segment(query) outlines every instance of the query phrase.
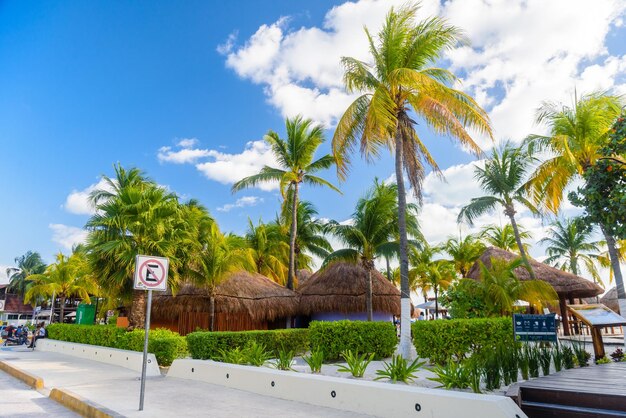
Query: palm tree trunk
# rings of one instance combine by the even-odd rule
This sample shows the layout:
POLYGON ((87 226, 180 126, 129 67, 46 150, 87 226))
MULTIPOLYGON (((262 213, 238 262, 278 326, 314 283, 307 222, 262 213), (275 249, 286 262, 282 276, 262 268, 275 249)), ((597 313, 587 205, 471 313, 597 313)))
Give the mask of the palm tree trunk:
POLYGON ((145 323, 146 297, 145 290, 133 290, 133 295, 131 308, 129 318, 129 323, 130 327, 137 328, 143 328, 145 323))
POLYGON ((536 277, 532 268, 522 243, 517 224, 514 216, 515 212, 512 206, 508 206, 505 211, 506 215, 509 217, 514 233, 516 242, 520 251, 520 254, 529 273, 531 279, 535 281, 536 277))
POLYGON ((438 319, 438 287, 436 286, 434 286, 435 300, 435 319, 438 319))
POLYGON ((408 275, 408 245, 406 221, 406 195, 403 177, 403 146, 402 135, 399 124, 395 136, 395 168, 398 193, 398 215, 399 237, 399 255, 400 267, 401 289, 401 322, 400 320, 401 331, 399 349, 400 354, 406 359, 410 358, 411 333, 410 326, 410 295, 408 275))
POLYGON ((372 280, 372 272, 373 264, 369 259, 363 263, 365 268, 367 272, 367 288, 366 301, 367 321, 373 321, 373 303, 372 280))
MULTIPOLYGON (((608 232, 603 225, 600 225, 601 229, 606 241, 612 270, 614 275, 617 293, 618 305, 622 316, 626 315, 626 294, 621 270, 619 257, 617 251, 614 237, 610 234, 608 232)), ((626 326, 622 327, 624 334, 626 335, 626 326)), ((626 337, 624 339, 624 346, 626 350, 626 337)))
POLYGON ((577 256, 574 254, 570 254, 570 267, 571 271, 574 275, 578 275, 577 262, 577 256))
POLYGON ((60 314, 59 323, 64 323, 64 318, 65 304, 66 298, 63 294, 60 298, 60 314))
POLYGON ((292 207, 292 219, 290 231, 290 242, 289 265, 287 285, 287 289, 294 290, 295 263, 295 245, 297 229, 297 215, 298 193, 299 186, 298 182, 293 182, 294 188, 292 207))
POLYGON ((214 327, 215 307, 215 299, 213 294, 211 292, 211 295, 209 299, 209 308, 210 322, 209 327, 210 331, 214 331, 214 327))

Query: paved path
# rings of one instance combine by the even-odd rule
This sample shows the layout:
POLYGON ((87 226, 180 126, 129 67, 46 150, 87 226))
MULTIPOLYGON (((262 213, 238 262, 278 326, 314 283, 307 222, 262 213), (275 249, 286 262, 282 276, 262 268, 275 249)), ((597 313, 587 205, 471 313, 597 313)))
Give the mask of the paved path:
POLYGON ((263 396, 221 386, 181 379, 162 377, 147 378, 146 389, 145 407, 143 412, 137 411, 139 399, 140 386, 139 373, 123 368, 55 353, 34 351, 17 347, 9 350, 0 350, 0 358, 25 371, 42 377, 47 390, 54 388, 64 388, 125 416, 146 417, 170 417, 174 416, 189 417, 257 417, 296 418, 302 417, 345 418, 364 417, 359 414, 263 396))

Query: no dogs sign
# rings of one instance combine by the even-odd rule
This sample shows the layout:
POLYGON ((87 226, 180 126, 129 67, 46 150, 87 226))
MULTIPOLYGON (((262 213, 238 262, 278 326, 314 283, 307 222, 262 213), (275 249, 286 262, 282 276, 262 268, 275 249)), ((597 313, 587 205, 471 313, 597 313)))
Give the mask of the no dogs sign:
POLYGON ((157 257, 141 255, 137 255, 136 260, 136 265, 134 281, 134 289, 141 290, 146 290, 165 291, 167 287, 167 279, 169 260, 163 257, 157 257))

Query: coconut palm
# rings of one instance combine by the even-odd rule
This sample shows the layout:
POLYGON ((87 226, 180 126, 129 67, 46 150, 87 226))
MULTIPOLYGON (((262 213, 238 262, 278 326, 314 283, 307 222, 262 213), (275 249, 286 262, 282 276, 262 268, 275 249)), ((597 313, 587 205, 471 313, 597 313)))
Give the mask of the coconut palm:
POLYGON ((458 218, 459 223, 465 219, 471 226, 476 218, 484 214, 491 213, 500 205, 504 210, 504 214, 509 218, 512 227, 519 252, 532 279, 535 279, 534 273, 530 265, 526 251, 521 240, 520 232, 515 218, 516 210, 515 204, 516 202, 527 208, 534 214, 538 214, 538 210, 526 197, 526 191, 524 185, 526 173, 533 159, 530 155, 506 142, 501 149, 494 149, 490 158, 485 163, 484 168, 475 166, 475 177, 483 190, 490 194, 477 198, 472 198, 470 203, 461 209, 458 218))
POLYGON ((462 278, 466 276, 472 266, 484 251, 486 248, 484 244, 474 235, 466 235, 465 237, 453 238, 448 239, 444 246, 445 252, 451 256, 456 270, 462 278))
POLYGON ((408 242, 406 227, 406 196, 404 178, 405 170, 416 197, 421 201, 421 187, 425 174, 425 164, 438 171, 438 167, 415 128, 417 121, 421 122, 436 133, 456 139, 463 146, 478 154, 481 150, 464 128, 469 127, 482 134, 492 137, 488 116, 470 96, 451 87, 457 79, 451 72, 433 65, 442 58, 444 52, 454 47, 463 40, 460 30, 437 17, 415 23, 417 6, 406 6, 399 9, 391 9, 376 40, 365 28, 373 63, 369 64, 351 57, 342 57, 345 87, 349 92, 360 94, 339 119, 332 142, 332 147, 340 177, 346 178, 350 165, 350 154, 358 147, 364 157, 370 160, 378 156, 382 150, 390 149, 395 152, 395 171, 398 187, 398 213, 400 248, 401 290, 402 303, 400 352, 405 358, 410 356, 410 304, 408 280, 408 242))
POLYGON ((249 218, 249 226, 244 238, 249 256, 252 261, 252 270, 284 286, 287 280, 289 249, 289 245, 286 240, 281 228, 278 224, 274 223, 265 224, 260 220, 255 226, 249 218))
POLYGON ((55 297, 60 299, 60 320, 63 321, 66 299, 74 297, 79 297, 86 303, 90 303, 90 295, 96 295, 100 292, 97 284, 88 267, 88 263, 83 253, 76 253, 69 257, 59 253, 56 258, 56 262, 48 266, 44 272, 40 274, 30 275, 25 279, 33 284, 29 287, 25 294, 24 300, 27 303, 39 297, 55 297))
POLYGON ((411 267, 409 271, 409 276, 410 280, 416 283, 422 290, 425 302, 427 301, 427 295, 431 290, 435 295, 435 319, 438 315, 439 299, 439 295, 442 290, 446 290, 453 282, 456 278, 455 262, 443 259, 434 259, 435 255, 443 251, 443 247, 432 247, 424 243, 422 249, 412 248, 409 257, 411 267))
POLYGON ((98 211, 87 221, 88 237, 86 246, 93 271, 98 272, 99 283, 108 294, 132 301, 129 320, 132 327, 143 327, 145 317, 146 291, 132 289, 136 255, 140 254, 165 257, 169 258, 168 285, 175 291, 181 280, 181 274, 188 256, 187 252, 191 245, 189 223, 183 216, 184 211, 178 201, 177 197, 147 178, 137 169, 126 170, 120 165, 116 165, 114 178, 103 177, 108 187, 93 191, 91 198, 98 211))
MULTIPOLYGON (((339 260, 355 263, 360 263, 366 271, 368 276, 366 302, 366 309, 369 321, 373 320, 372 293, 372 272, 375 267, 375 260, 381 256, 393 257, 398 251, 398 243, 396 237, 398 232, 397 211, 397 188, 395 184, 387 185, 376 180, 375 184, 366 195, 358 201, 350 223, 342 224, 332 220, 327 227, 329 232, 338 238, 347 247, 335 251, 326 257, 324 265, 339 260)), ((409 205, 409 230, 414 231, 418 229, 415 213, 418 208, 414 205, 409 205)))
POLYGON ((270 131, 265 135, 264 140, 271 148, 273 154, 279 164, 279 168, 264 166, 259 173, 242 179, 233 185, 232 190, 234 192, 266 182, 276 182, 280 184, 280 189, 285 202, 289 190, 293 194, 291 214, 292 214, 289 247, 289 265, 287 283, 288 289, 293 289, 295 277, 295 267, 297 227, 297 209, 299 198, 299 188, 302 183, 314 186, 325 186, 339 192, 337 188, 327 181, 313 174, 321 170, 330 168, 335 160, 329 155, 325 155, 314 161, 314 156, 317 149, 324 141, 323 129, 321 125, 314 125, 311 120, 297 116, 285 120, 287 139, 281 139, 276 132, 270 131))
POLYGON ((592 277, 597 284, 603 286, 597 267, 597 257, 600 250, 600 243, 591 241, 593 230, 581 224, 581 220, 577 218, 571 218, 563 220, 557 219, 551 226, 548 232, 549 236, 540 240, 539 243, 546 245, 546 253, 548 257, 544 262, 579 276, 581 270, 579 266, 581 262, 587 271, 592 277))
POLYGON ((29 251, 21 256, 15 258, 16 267, 8 267, 6 270, 6 274, 9 280, 8 292, 13 292, 23 297, 30 283, 25 279, 30 275, 44 273, 46 266, 38 252, 29 251))
MULTIPOLYGON (((480 232, 480 238, 488 245, 503 249, 510 252, 519 253, 519 248, 517 244, 514 230, 511 224, 505 224, 504 226, 492 225, 488 225, 482 228, 480 232)), ((523 241, 532 239, 532 234, 524 229, 521 225, 518 225, 518 231, 524 249, 528 252, 530 245, 523 241)))

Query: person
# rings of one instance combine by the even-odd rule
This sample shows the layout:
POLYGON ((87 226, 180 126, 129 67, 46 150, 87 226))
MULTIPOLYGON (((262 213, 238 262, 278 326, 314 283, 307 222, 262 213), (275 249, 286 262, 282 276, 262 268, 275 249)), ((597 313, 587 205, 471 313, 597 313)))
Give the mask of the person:
POLYGON ((33 348, 33 350, 36 346, 36 341, 38 340, 46 337, 46 331, 44 325, 44 323, 42 323, 38 325, 36 330, 31 341, 29 348, 33 348))

